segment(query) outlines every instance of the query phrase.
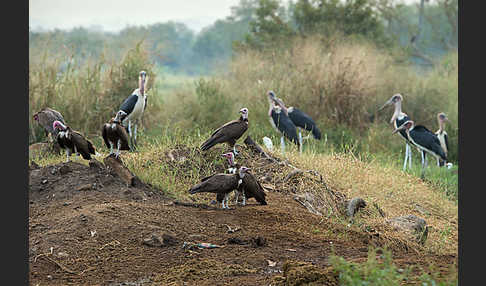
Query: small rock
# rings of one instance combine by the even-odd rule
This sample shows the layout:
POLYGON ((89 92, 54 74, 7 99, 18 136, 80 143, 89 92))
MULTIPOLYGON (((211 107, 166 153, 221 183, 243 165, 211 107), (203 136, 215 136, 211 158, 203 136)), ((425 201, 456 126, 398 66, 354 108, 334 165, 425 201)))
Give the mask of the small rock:
POLYGON ((49 180, 45 179, 41 181, 41 184, 46 184, 48 181, 49 180))
POLYGON ((251 243, 253 247, 262 247, 267 245, 266 239, 263 237, 261 236, 256 237, 251 239, 251 243))
POLYGON ((84 184, 80 186, 79 186, 74 189, 74 191, 86 191, 91 189, 92 188, 92 184, 84 184))
POLYGON ((390 224, 395 230, 404 232, 404 233, 408 234, 411 239, 416 241, 420 243, 425 243, 428 233, 428 228, 425 220, 421 218, 414 215, 406 215, 404 216, 396 217, 386 220, 386 223, 390 224))
POLYGON ((64 165, 59 168, 59 173, 62 175, 64 175, 72 171, 72 170, 68 165, 64 165))
POLYGON ((65 252, 58 252, 57 255, 59 257, 64 258, 70 256, 65 252))
POLYGON ((172 234, 167 232, 153 232, 150 237, 143 240, 143 244, 153 247, 160 247, 173 246, 177 244, 178 243, 178 239, 172 234))

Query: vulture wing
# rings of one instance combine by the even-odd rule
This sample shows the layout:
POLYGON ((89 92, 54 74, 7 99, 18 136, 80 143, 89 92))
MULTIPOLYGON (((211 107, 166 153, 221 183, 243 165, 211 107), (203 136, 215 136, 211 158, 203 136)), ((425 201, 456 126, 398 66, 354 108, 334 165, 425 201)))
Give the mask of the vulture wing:
POLYGON ((191 194, 202 192, 221 193, 226 193, 231 191, 237 188, 238 182, 238 175, 231 175, 220 173, 218 173, 192 187, 189 191, 190 195, 191 194))
POLYGON ((220 127, 215 131, 213 133, 209 139, 204 142, 201 146, 202 151, 207 150, 219 143, 229 142, 232 146, 244 133, 248 129, 248 125, 245 121, 239 120, 234 120, 227 123, 220 127))
POLYGON ((248 198, 255 198, 259 203, 263 205, 267 205, 265 198, 266 195, 263 188, 254 175, 249 172, 248 171, 244 177, 243 177, 242 181, 243 181, 239 188, 245 192, 245 196, 248 198))
POLYGON ((129 136, 126 130, 122 125, 118 124, 116 124, 116 128, 115 131, 117 135, 121 142, 121 145, 120 150, 130 150, 129 141, 129 136))
POLYGON ((71 139, 73 143, 76 147, 77 151, 81 154, 84 159, 88 160, 92 159, 90 154, 96 154, 95 149, 91 142, 84 137, 83 135, 78 132, 74 131, 71 131, 72 135, 71 139))
POLYGON ((102 128, 102 136, 107 147, 107 148, 111 148, 110 143, 108 139, 108 132, 109 128, 111 128, 110 124, 109 123, 105 123, 102 128))

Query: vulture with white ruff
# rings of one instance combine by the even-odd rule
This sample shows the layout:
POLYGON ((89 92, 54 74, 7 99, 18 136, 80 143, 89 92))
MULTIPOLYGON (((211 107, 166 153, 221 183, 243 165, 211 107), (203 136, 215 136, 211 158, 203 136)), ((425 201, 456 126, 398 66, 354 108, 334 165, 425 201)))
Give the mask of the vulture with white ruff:
POLYGON ((117 149, 115 155, 118 159, 121 150, 130 150, 129 141, 129 137, 125 129, 122 125, 122 120, 128 115, 124 111, 120 110, 116 114, 115 118, 112 118, 109 122, 104 124, 102 130, 102 136, 107 147, 110 148, 110 155, 114 153, 114 145, 117 149))
POLYGON ((56 139, 60 147, 66 151, 66 157, 68 163, 72 153, 79 154, 86 160, 91 160, 91 154, 95 155, 96 151, 92 143, 88 140, 80 133, 72 129, 68 126, 56 120, 53 124, 53 129, 59 131, 56 139))
POLYGON ((59 132, 53 128, 53 124, 56 120, 62 122, 60 123, 66 124, 63 117, 60 112, 57 111, 48 107, 45 107, 38 112, 33 115, 33 119, 40 125, 44 128, 45 132, 45 134, 48 138, 50 134, 50 137, 53 142, 59 132))
MULTIPOLYGON (((263 188, 253 174, 247 170, 246 174, 242 180, 242 183, 235 192, 235 204, 238 204, 240 194, 243 198, 242 205, 246 205, 246 200, 251 198, 255 198, 260 204, 265 205, 267 204, 265 200, 266 195, 263 188)), ((239 166, 234 160, 234 156, 232 152, 229 152, 222 155, 222 156, 226 157, 230 166, 227 170, 230 174, 234 174, 239 167, 239 166)), ((218 202, 220 202, 224 199, 222 195, 218 194, 217 197, 218 202)))
POLYGON ((235 155, 238 155, 235 146, 237 140, 245 133, 248 128, 248 108, 243 108, 238 112, 242 114, 239 119, 228 122, 217 129, 212 133, 211 137, 204 142, 200 147, 202 151, 208 150, 217 144, 222 143, 228 143, 230 147, 232 147, 235 155))
POLYGON ((223 209, 229 209, 228 204, 229 194, 234 190, 238 188, 246 174, 249 169, 243 166, 239 168, 239 169, 237 174, 229 174, 219 173, 203 178, 200 183, 193 186, 188 192, 192 194, 203 192, 217 193, 218 195, 223 196, 223 199, 221 200, 223 209))

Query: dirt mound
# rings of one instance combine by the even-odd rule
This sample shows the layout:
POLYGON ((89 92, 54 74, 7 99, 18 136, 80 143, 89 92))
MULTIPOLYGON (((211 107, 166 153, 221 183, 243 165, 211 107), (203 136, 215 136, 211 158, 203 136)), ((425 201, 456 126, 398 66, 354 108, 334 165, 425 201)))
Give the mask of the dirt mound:
POLYGON ((84 194, 88 192, 108 196, 115 198, 124 198, 136 200, 146 200, 150 198, 165 199, 160 190, 156 190, 149 185, 139 181, 135 186, 129 186, 114 172, 93 158, 88 166, 75 162, 62 163, 41 168, 34 163, 30 165, 29 172, 29 199, 31 204, 39 202, 45 202, 53 200, 62 200, 71 199, 78 195, 84 194))
MULTIPOLYGON (((130 186, 120 176, 100 162, 93 159, 88 165, 72 162, 40 167, 32 163, 29 169, 29 268, 31 285, 266 285, 280 281, 290 285, 301 281, 338 285, 332 277, 324 278, 329 271, 328 256, 332 253, 354 261, 363 261, 367 258, 369 246, 379 240, 368 233, 350 229, 338 219, 310 213, 302 202, 294 199, 294 194, 313 193, 313 204, 317 209, 337 212, 338 205, 348 200, 337 191, 326 186, 325 179, 311 170, 299 170, 279 158, 267 158, 251 148, 236 146, 240 152, 237 163, 250 166, 267 191, 268 205, 261 205, 249 199, 246 206, 232 206, 233 210, 223 210, 204 201, 198 204, 173 201, 166 198, 164 192, 140 181, 130 186), (188 248, 183 246, 197 244, 220 246, 215 248, 188 248), (151 244, 146 241, 157 237, 160 244, 151 244), (299 261, 292 267, 287 261, 299 261), (317 192, 325 193, 322 198, 317 192)), ((226 150, 219 146, 203 153, 186 146, 180 146, 154 157, 151 161, 189 170, 201 167, 201 176, 227 168, 220 155, 226 150)), ((445 269, 457 259, 453 256, 442 256, 396 248, 393 253, 398 265, 405 266, 412 264, 427 266, 430 262, 445 269)), ((180 176, 180 180, 193 179, 180 176)))

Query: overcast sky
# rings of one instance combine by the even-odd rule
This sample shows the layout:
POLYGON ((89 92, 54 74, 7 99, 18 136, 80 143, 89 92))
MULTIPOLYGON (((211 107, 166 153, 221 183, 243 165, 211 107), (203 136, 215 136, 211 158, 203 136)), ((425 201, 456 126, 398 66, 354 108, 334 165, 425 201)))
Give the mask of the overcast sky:
MULTIPOLYGON (((239 0, 133 0, 129 1, 123 0, 29 0, 29 27, 34 30, 42 29, 49 30, 56 28, 63 29, 69 29, 80 26, 87 27, 99 26, 105 31, 118 31, 129 25, 148 25, 160 22, 166 22, 171 20, 185 23, 190 28, 197 32, 204 27, 208 26, 218 19, 222 19, 231 14, 230 7, 238 5, 239 0)), ((415 2, 418 0, 405 0, 405 2, 415 2)))

